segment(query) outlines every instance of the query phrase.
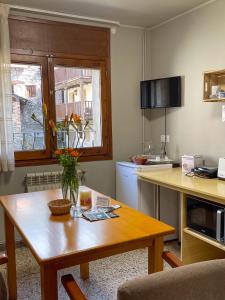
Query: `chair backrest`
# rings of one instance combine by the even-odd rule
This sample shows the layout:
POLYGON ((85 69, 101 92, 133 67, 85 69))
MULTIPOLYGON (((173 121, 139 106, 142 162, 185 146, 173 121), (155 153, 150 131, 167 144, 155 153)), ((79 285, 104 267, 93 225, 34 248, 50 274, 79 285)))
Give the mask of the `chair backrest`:
POLYGON ((7 292, 4 280, 2 275, 0 272, 0 300, 7 300, 7 292))
POLYGON ((225 300, 225 260, 219 260, 215 260, 202 262, 184 266, 174 269, 156 273, 132 280, 128 281, 119 287, 118 292, 118 300, 186 300, 225 300))

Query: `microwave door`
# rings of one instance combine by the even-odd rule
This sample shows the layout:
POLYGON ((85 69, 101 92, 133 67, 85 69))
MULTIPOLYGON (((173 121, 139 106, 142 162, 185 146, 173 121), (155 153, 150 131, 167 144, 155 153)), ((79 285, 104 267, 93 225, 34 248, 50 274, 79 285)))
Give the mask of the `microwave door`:
POLYGON ((198 199, 188 195, 187 200, 187 226, 203 234, 216 240, 221 243, 224 243, 225 217, 225 211, 224 207, 216 205, 216 204, 198 199))
POLYGON ((224 236, 223 232, 225 224, 224 223, 224 209, 219 209, 217 210, 216 221, 216 240, 219 242, 224 242, 224 236))

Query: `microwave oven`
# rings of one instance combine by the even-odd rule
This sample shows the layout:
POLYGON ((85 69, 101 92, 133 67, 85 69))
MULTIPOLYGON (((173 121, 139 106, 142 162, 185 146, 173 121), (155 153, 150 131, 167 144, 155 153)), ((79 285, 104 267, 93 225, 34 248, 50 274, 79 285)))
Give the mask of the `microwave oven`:
POLYGON ((208 201, 192 196, 187 196, 187 226, 192 229, 198 232, 216 240, 224 245, 225 239, 224 240, 225 233, 225 206, 208 201))

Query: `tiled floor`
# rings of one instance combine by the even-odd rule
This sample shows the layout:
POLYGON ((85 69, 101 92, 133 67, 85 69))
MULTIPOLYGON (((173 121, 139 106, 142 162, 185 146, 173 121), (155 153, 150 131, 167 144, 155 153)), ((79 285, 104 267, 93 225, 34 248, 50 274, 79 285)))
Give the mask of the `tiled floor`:
MULTIPOLYGON (((64 274, 72 273, 77 282, 89 300, 111 300, 116 299, 116 292, 119 285, 129 279, 147 274, 147 249, 142 249, 111 257, 93 262, 90 263, 90 279, 83 282, 79 276, 79 268, 78 266, 60 271, 58 275, 59 279, 59 300, 65 300, 69 299, 66 295, 59 278, 64 274)), ((18 287, 18 300, 40 300, 40 281, 39 268, 32 255, 28 249, 24 247, 17 249, 17 265, 18 287)), ((171 250, 178 256, 180 251, 177 241, 166 243, 165 248, 171 250)), ((7 274, 4 266, 0 268, 4 276, 7 274)), ((164 269, 168 268, 167 264, 165 264, 164 269)))

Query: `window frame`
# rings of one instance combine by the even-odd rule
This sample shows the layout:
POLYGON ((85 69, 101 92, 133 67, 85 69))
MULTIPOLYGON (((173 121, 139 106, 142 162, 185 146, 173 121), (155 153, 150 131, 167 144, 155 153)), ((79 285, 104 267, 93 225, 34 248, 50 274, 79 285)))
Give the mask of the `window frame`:
MULTIPOLYGON (((12 54, 11 57, 11 63, 38 65, 41 67, 42 89, 42 97, 43 103, 45 103, 48 107, 50 106, 48 94, 49 94, 49 86, 48 82, 47 73, 48 66, 46 63, 46 59, 43 57, 18 55, 12 54)), ((42 159, 47 159, 51 157, 50 146, 50 141, 49 130, 48 121, 46 118, 45 131, 44 129, 45 143, 46 149, 40 150, 28 151, 30 150, 20 151, 15 151, 14 153, 16 162, 19 161, 24 161, 42 159)))
MULTIPOLYGON (((43 102, 48 106, 48 115, 45 126, 45 141, 46 149, 42 150, 19 151, 15 151, 16 166, 24 166, 57 163, 57 160, 53 157, 51 148, 50 137, 50 129, 48 125, 49 118, 56 121, 56 117, 54 75, 54 66, 58 66, 87 68, 100 70, 101 74, 101 106, 102 146, 86 148, 81 148, 82 155, 81 156, 80 161, 91 161, 112 159, 112 148, 111 125, 111 108, 110 101, 108 101, 108 91, 107 86, 108 82, 106 61, 102 60, 95 60, 76 58, 68 58, 48 56, 23 55, 11 54, 11 63, 32 64, 39 65, 41 66, 42 86, 42 92, 43 102)), ((57 142, 55 137, 54 140, 54 146, 56 149, 57 142)))
MULTIPOLYGON (((107 128, 103 125, 106 124, 107 109, 106 100, 107 96, 105 87, 106 81, 106 73, 105 66, 104 62, 100 61, 92 61, 83 59, 61 58, 52 58, 50 64, 50 70, 52 79, 50 85, 51 83, 50 90, 51 90, 50 94, 51 99, 50 101, 53 108, 54 106, 54 112, 56 112, 55 105, 55 96, 54 89, 55 85, 54 80, 54 66, 74 67, 81 68, 85 68, 96 69, 100 70, 101 74, 101 116, 102 134, 101 138, 102 142, 102 146, 99 147, 81 148, 83 158, 84 157, 100 155, 104 155, 107 154, 107 128)), ((56 116, 54 114, 54 120, 56 120, 56 116)))
MULTIPOLYGON (((53 21, 44 19, 27 17, 23 16, 9 15, 9 22, 10 44, 12 58, 16 58, 18 62, 24 57, 32 62, 38 59, 48 58, 48 64, 46 74, 51 74, 50 70, 51 66, 51 59, 68 59, 86 61, 93 63, 101 63, 104 70, 104 77, 102 74, 102 88, 104 91, 105 99, 101 98, 102 108, 102 143, 103 147, 98 147, 92 148, 92 153, 84 148, 86 152, 80 157, 79 161, 87 161, 108 160, 112 160, 112 127, 111 104, 111 80, 110 45, 110 29, 108 28, 84 25, 67 22, 53 21)), ((21 160, 16 159, 16 166, 27 166, 57 163, 59 162, 51 156, 51 152, 41 151, 42 157, 38 159, 39 151, 32 157, 31 153, 27 153, 30 157, 20 154, 21 160)), ((50 114, 52 114, 52 109, 50 101, 50 97, 45 97, 46 101, 50 108, 50 114)), ((50 93, 49 81, 53 80, 46 75, 45 81, 48 82, 48 96, 50 93)))

